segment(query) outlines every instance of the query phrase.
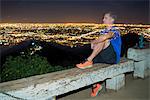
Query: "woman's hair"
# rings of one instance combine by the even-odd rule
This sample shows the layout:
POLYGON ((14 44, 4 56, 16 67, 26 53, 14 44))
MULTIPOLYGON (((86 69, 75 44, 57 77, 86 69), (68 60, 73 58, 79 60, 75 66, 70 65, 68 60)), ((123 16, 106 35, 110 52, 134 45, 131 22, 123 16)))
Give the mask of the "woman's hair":
POLYGON ((117 18, 117 17, 115 13, 113 12, 108 12, 104 14, 109 14, 109 16, 113 18, 115 21, 117 18))

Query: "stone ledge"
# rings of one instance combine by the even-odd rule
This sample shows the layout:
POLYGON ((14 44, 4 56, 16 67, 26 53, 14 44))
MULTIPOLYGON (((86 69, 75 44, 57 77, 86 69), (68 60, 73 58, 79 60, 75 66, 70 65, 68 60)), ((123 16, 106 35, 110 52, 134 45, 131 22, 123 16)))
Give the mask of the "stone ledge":
POLYGON ((76 68, 71 69, 57 72, 45 74, 43 75, 38 75, 27 78, 17 80, 3 83, 0 84, 0 91, 2 91, 13 96, 20 98, 29 99, 33 100, 34 99, 38 100, 45 99, 59 95, 84 87, 109 78, 113 78, 113 77, 123 73, 130 72, 134 70, 134 62, 131 60, 127 60, 123 59, 120 64, 108 65, 110 64, 98 64, 93 66, 95 67, 88 69, 84 69, 84 70, 76 68))
POLYGON ((141 49, 129 48, 128 53, 128 58, 134 60, 135 69, 134 70, 134 77, 138 77, 143 78, 150 76, 149 69, 150 71, 150 58, 149 60, 150 56, 150 48, 141 49))
POLYGON ((128 52, 127 56, 129 56, 126 58, 131 59, 135 61, 140 61, 145 59, 150 58, 150 48, 144 49, 139 49, 130 48, 129 47, 128 52))

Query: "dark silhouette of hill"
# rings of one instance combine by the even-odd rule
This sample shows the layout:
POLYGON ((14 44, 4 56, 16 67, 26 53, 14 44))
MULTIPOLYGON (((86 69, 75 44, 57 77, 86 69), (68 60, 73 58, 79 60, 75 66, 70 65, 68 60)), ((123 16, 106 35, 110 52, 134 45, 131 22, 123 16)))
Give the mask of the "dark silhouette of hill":
MULTIPOLYGON (((87 58, 90 54, 92 51, 90 47, 90 44, 82 46, 72 47, 72 48, 69 46, 63 46, 59 44, 50 42, 37 41, 31 40, 27 40, 17 45, 11 46, 2 46, 0 47, 1 63, 1 67, 3 63, 4 64, 6 57, 11 55, 12 56, 16 56, 20 55, 20 52, 24 51, 28 48, 32 46, 32 42, 38 43, 38 44, 42 46, 42 48, 41 50, 36 52, 36 54, 40 54, 38 55, 46 57, 50 64, 53 65, 68 66, 75 66, 75 64, 80 62, 87 58)), ((128 48, 135 46, 138 42, 139 40, 139 36, 135 33, 129 33, 127 34, 122 36, 122 47, 121 56, 122 56, 126 55, 128 48)))

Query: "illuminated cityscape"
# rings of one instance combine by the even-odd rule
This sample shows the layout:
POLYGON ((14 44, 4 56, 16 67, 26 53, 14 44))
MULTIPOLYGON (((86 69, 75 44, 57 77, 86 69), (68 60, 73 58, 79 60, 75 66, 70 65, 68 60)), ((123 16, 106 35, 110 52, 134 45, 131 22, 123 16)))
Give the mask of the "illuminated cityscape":
POLYGON ((149 92, 150 60, 150 20, 149 14, 150 0, 0 0, 0 100, 52 100, 117 100, 150 100, 149 92))
MULTIPOLYGON (((74 37, 78 37, 84 34, 105 28, 106 25, 102 24, 75 23, 57 24, 51 24, 45 23, 41 24, 37 23, 38 24, 28 23, 13 23, 15 24, 7 23, 1 23, 0 26, 0 45, 4 46, 7 45, 14 45, 26 40, 31 39, 49 42, 54 42, 63 45, 71 46, 71 47, 79 45, 89 44, 92 39, 98 38, 99 34, 98 35, 99 31, 98 31, 94 34, 83 37, 80 39, 74 37)), ((150 25, 143 25, 125 24, 116 24, 113 26, 117 26, 117 27, 120 31, 121 35, 127 34, 127 33, 131 32, 139 34, 143 33, 145 38, 147 38, 148 41, 150 37, 150 25)))

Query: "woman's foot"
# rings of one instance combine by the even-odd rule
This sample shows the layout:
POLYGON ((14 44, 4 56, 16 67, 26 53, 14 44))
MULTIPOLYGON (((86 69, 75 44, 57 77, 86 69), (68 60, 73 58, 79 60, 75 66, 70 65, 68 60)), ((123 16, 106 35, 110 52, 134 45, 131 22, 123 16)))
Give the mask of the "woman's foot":
POLYGON ((96 84, 96 86, 92 88, 91 98, 92 97, 94 97, 98 95, 98 94, 102 89, 102 88, 101 84, 96 84))
POLYGON ((76 64, 76 68, 77 67, 81 69, 91 68, 93 66, 93 62, 91 61, 87 61, 89 60, 85 61, 84 63, 76 64))

